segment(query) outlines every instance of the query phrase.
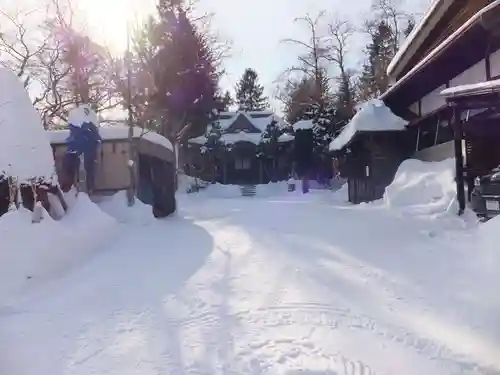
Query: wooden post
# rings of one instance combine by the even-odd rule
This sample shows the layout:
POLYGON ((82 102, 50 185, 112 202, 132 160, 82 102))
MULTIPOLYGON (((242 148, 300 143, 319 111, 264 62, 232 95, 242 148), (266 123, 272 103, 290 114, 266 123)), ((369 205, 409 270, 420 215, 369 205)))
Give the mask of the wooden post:
POLYGON ((136 150, 134 139, 134 131, 132 115, 132 111, 131 72, 131 62, 130 39, 130 26, 128 21, 127 24, 127 46, 126 53, 127 75, 127 100, 128 122, 128 140, 129 150, 127 164, 129 171, 130 181, 130 185, 127 191, 127 200, 128 206, 133 206, 135 202, 136 176, 135 174, 136 150))
POLYGON ((465 195, 464 176, 464 168, 463 149, 462 145, 463 135, 463 125, 460 116, 461 112, 458 107, 457 109, 456 104, 453 107, 452 117, 451 122, 453 127, 454 133, 454 141, 455 163, 455 169, 456 167, 455 175, 457 191, 457 198, 459 206, 459 210, 458 214, 461 215, 464 213, 466 205, 465 195))
POLYGON ((259 183, 262 184, 263 182, 263 163, 262 159, 258 159, 259 161, 259 183))

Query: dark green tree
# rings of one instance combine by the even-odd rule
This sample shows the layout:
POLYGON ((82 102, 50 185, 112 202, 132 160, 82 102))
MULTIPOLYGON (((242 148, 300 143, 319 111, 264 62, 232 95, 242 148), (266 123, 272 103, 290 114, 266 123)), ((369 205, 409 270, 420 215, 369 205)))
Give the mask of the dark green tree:
POLYGON ((379 96, 389 88, 389 79, 387 75, 387 68, 394 55, 393 48, 393 32, 390 26, 386 22, 382 21, 370 27, 371 40, 366 48, 367 60, 363 66, 363 69, 358 81, 360 101, 364 101, 375 98, 379 96))
POLYGON ((248 68, 245 71, 242 77, 236 87, 236 102, 240 111, 261 111, 268 108, 268 99, 263 95, 264 90, 263 86, 258 83, 258 75, 255 70, 248 68))

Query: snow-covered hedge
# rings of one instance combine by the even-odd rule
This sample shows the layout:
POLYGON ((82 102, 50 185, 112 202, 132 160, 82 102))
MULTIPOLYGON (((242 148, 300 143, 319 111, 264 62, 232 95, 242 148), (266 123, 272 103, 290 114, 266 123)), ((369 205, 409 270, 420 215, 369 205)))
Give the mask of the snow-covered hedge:
POLYGON ((6 68, 0 66, 0 176, 16 177, 20 183, 29 183, 33 181, 42 181, 48 183, 57 183, 57 179, 52 151, 48 137, 43 127, 39 114, 33 106, 28 93, 19 79, 13 72, 6 68))

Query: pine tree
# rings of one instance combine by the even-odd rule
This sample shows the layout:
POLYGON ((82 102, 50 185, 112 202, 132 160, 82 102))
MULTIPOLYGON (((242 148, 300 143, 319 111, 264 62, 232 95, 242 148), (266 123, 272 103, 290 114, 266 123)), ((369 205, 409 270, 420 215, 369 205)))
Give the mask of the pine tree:
POLYGON ((188 136, 201 134, 211 119, 213 110, 217 108, 217 88, 219 75, 214 63, 214 58, 207 37, 199 31, 185 10, 181 0, 162 0, 158 6, 159 21, 153 33, 150 37, 156 52, 150 65, 153 70, 153 88, 149 103, 153 107, 163 135, 171 137, 187 123, 192 124, 188 136))
POLYGON ((236 88, 236 100, 239 110, 244 111, 264 111, 268 106, 268 99, 263 95, 264 87, 258 83, 258 75, 255 70, 248 68, 245 71, 236 88))
POLYGON ((375 98, 379 96, 389 88, 389 79, 387 75, 387 68, 394 55, 392 44, 393 42, 393 32, 389 25, 382 20, 372 28, 371 35, 371 41, 366 50, 368 58, 364 65, 359 81, 359 91, 360 99, 364 101, 375 98))
POLYGON ((415 22, 414 18, 410 17, 408 20, 407 26, 406 27, 404 31, 404 36, 407 38, 413 30, 415 26, 415 22))
POLYGON ((206 134, 207 140, 201 149, 202 154, 206 155, 209 161, 209 165, 213 168, 212 173, 212 182, 214 182, 217 174, 216 172, 218 168, 226 150, 226 146, 221 139, 223 132, 222 128, 219 121, 214 121, 209 128, 206 134))

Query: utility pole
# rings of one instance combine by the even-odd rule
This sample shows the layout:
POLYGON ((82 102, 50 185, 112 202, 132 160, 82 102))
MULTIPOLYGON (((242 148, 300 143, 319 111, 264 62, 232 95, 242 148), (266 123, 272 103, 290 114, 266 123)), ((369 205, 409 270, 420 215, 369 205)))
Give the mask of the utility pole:
POLYGON ((136 149, 134 139, 134 128, 132 114, 132 94, 131 81, 132 83, 131 74, 131 62, 130 39, 130 22, 127 20, 126 31, 127 42, 126 53, 127 77, 127 99, 128 121, 128 132, 129 154, 129 159, 127 165, 130 176, 130 183, 129 188, 127 191, 127 200, 128 206, 133 206, 135 202, 136 170, 135 162, 136 156, 136 149))

